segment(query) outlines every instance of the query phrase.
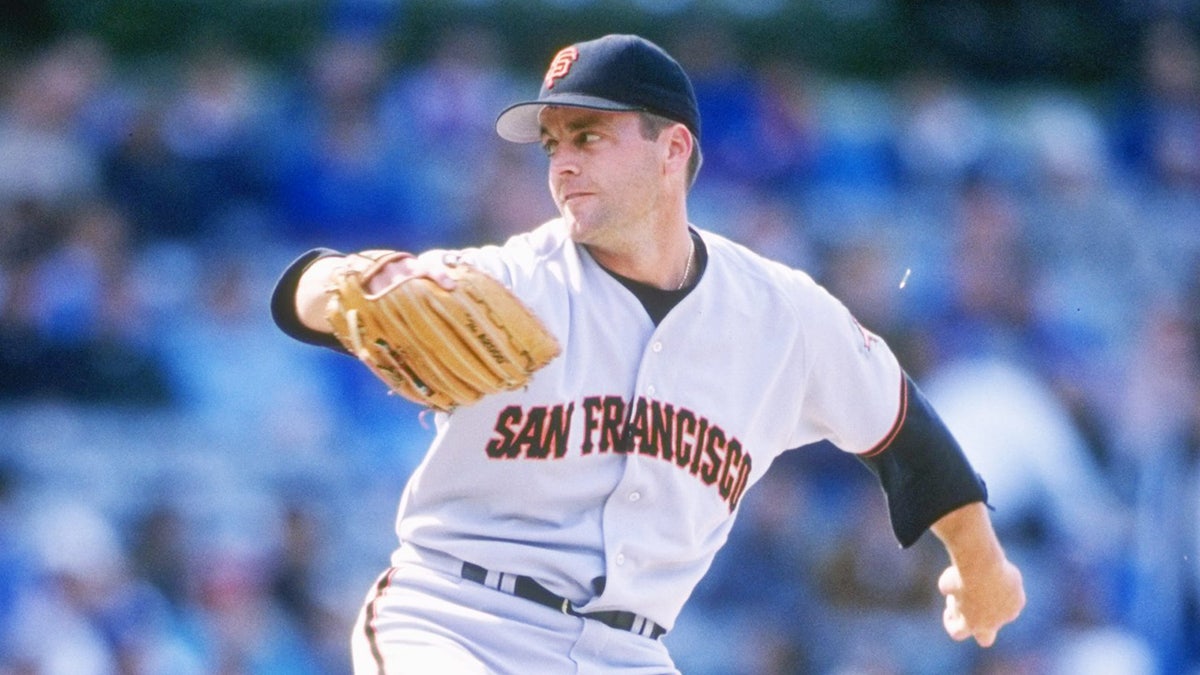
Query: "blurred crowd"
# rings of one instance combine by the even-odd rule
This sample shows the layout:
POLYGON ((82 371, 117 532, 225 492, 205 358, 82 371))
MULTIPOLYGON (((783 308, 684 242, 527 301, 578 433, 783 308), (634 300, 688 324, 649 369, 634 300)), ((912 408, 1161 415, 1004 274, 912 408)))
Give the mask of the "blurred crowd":
MULTIPOLYGON (((539 150, 500 142, 491 126, 499 109, 537 88, 536 64, 510 65, 502 33, 464 23, 449 27, 421 60, 398 60, 378 33, 331 30, 295 64, 266 66, 216 38, 182 53, 128 65, 92 34, 69 35, 0 65, 0 674, 345 674, 352 617, 394 543, 390 525, 401 487, 432 434, 420 411, 391 396, 354 360, 289 341, 270 322, 266 302, 277 273, 306 247, 418 249, 495 242, 553 216, 539 150)), ((936 581, 945 555, 930 534, 907 552, 894 544, 877 482, 855 459, 822 444, 786 454, 746 498, 734 534, 667 641, 685 674, 1200 673, 1200 40, 1182 24, 1163 20, 1139 33, 1136 77, 1086 92, 1060 85, 986 86, 947 68, 923 67, 886 83, 839 78, 786 58, 745 62, 735 40, 712 29, 663 41, 692 74, 703 112, 705 162, 692 200, 692 221, 810 272, 891 344, 987 480, 1000 538, 1025 574, 1029 606, 990 651, 952 642, 942 633, 936 581)))

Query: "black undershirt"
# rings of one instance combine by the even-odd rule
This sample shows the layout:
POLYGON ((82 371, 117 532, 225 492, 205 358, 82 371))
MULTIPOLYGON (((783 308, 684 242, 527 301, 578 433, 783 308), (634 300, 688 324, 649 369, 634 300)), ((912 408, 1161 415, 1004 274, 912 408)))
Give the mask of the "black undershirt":
POLYGON ((691 283, 687 286, 678 290, 662 289, 637 281, 628 278, 606 269, 609 274, 634 294, 646 310, 656 327, 670 310, 688 295, 702 275, 707 263, 707 251, 702 240, 693 232, 689 233, 695 243, 696 259, 695 263, 696 271, 691 283))

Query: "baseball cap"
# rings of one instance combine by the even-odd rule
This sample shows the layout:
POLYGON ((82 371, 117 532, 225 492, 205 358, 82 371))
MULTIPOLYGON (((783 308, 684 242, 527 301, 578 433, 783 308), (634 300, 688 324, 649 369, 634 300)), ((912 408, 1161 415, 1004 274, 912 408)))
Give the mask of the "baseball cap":
POLYGON ((547 105, 611 111, 646 111, 685 124, 698 139, 700 135, 700 115, 691 81, 679 63, 659 46, 639 36, 611 34, 597 39, 574 44, 559 51, 551 61, 537 99, 513 104, 500 113, 496 123, 497 132, 504 139, 519 143, 540 141, 539 113, 547 105))

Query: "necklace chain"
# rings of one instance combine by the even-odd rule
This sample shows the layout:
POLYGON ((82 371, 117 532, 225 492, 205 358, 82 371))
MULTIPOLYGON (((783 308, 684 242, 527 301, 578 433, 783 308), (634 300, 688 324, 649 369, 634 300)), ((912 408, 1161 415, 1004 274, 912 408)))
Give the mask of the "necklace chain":
POLYGON ((683 275, 676 289, 678 291, 683 289, 689 278, 695 251, 695 242, 689 232, 689 254, 683 275))

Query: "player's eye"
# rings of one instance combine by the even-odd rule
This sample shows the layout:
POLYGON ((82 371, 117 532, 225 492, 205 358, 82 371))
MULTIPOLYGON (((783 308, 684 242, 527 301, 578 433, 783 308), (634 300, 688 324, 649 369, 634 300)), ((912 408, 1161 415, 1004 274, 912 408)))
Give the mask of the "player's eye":
POLYGON ((593 132, 582 132, 577 138, 577 144, 581 146, 594 142, 600 139, 600 135, 593 132))
POLYGON ((553 156, 554 151, 557 145, 557 142, 550 139, 544 139, 541 144, 542 149, 544 153, 548 156, 553 156))

